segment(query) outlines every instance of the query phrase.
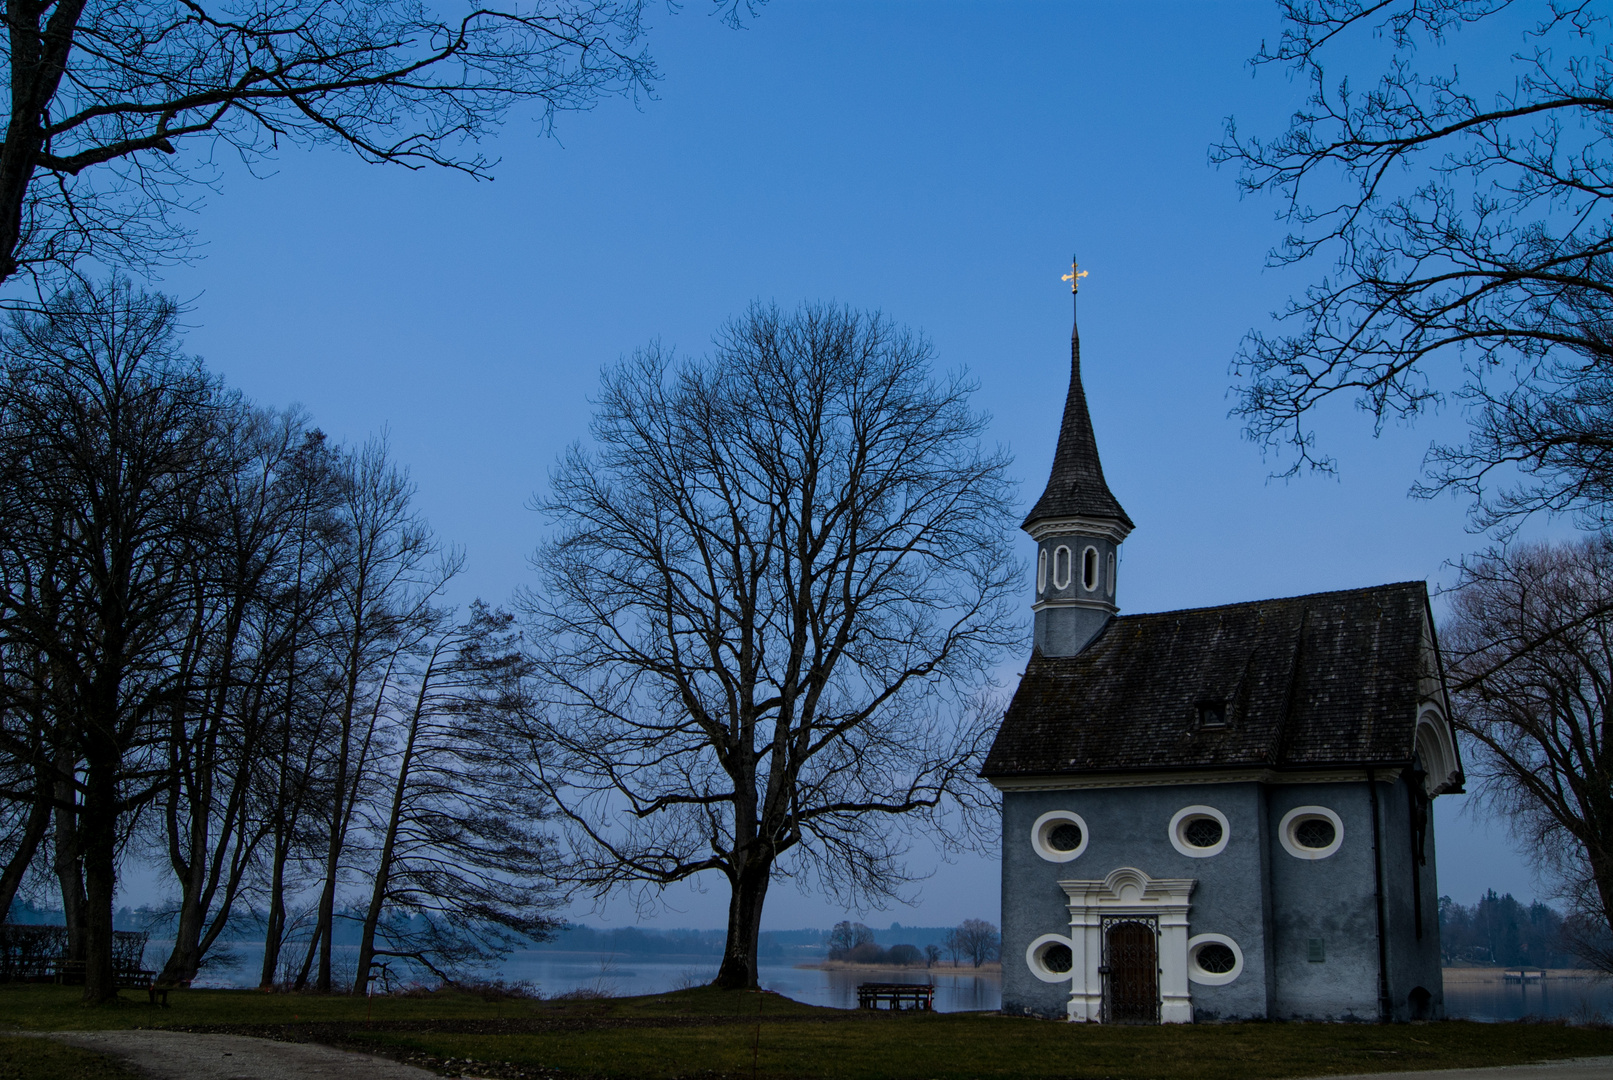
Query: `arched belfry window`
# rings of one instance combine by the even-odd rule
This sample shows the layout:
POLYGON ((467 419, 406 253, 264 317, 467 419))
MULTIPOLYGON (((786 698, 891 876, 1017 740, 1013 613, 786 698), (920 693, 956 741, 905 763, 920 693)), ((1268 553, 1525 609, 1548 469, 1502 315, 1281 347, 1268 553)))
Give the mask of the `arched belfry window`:
POLYGON ((1060 589, 1066 588, 1070 583, 1072 570, 1071 565, 1071 550, 1066 546, 1061 545, 1055 549, 1053 561, 1053 573, 1052 578, 1054 587, 1060 589))
POLYGON ((1036 583, 1036 590, 1038 594, 1045 592, 1047 581, 1047 551, 1044 549, 1039 552, 1036 583))
POLYGON ((1097 591, 1099 584, 1100 565, 1099 554, 1096 548, 1091 545, 1084 549, 1082 557, 1082 584, 1084 589, 1089 592, 1097 591))

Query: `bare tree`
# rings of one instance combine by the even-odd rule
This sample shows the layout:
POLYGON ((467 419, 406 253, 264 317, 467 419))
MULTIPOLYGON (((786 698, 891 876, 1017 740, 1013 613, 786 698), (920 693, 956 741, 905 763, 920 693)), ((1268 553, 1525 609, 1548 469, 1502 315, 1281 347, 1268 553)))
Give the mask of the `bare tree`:
POLYGON ((1600 932, 1581 935, 1588 959, 1613 972, 1613 955, 1604 948, 1613 920, 1613 539, 1599 536, 1574 543, 1521 545, 1468 561, 1453 599, 1452 617, 1440 635, 1449 659, 1459 730, 1466 736, 1468 773, 1492 810, 1512 827, 1538 866, 1559 881, 1580 924, 1600 932))
POLYGON ((955 963, 963 959, 969 960, 974 968, 978 968, 984 963, 997 957, 1000 951, 1001 937, 996 926, 983 920, 970 918, 963 921, 959 926, 948 931, 944 943, 949 952, 953 955, 955 963))
POLYGON ((1467 444, 1434 448, 1423 492, 1456 489, 1472 493, 1479 524, 1497 525, 1537 510, 1578 512, 1600 527, 1613 517, 1613 199, 1613 52, 1596 38, 1610 29, 1606 7, 1581 0, 1557 0, 1538 9, 1489 0, 1384 0, 1284 0, 1281 41, 1255 56, 1255 65, 1286 65, 1311 88, 1287 131, 1270 141, 1242 136, 1230 120, 1216 159, 1238 165, 1245 192, 1278 194, 1293 232, 1270 259, 1277 266, 1324 259, 1327 275, 1284 312, 1285 334, 1251 333, 1234 366, 1243 380, 1237 409, 1253 439, 1294 452, 1293 467, 1332 468, 1332 460, 1317 451, 1310 418, 1317 406, 1338 395, 1350 396, 1377 421, 1412 418, 1450 394, 1466 404, 1473 427, 1467 444), (1464 67, 1470 48, 1494 49, 1473 23, 1518 39, 1509 77, 1481 86, 1463 80, 1458 70, 1488 70, 1492 56, 1464 67), (1388 68, 1353 83, 1347 60, 1352 42, 1384 37, 1394 46, 1388 68))
POLYGON ((273 834, 280 805, 269 795, 278 778, 275 757, 284 742, 281 680, 289 651, 306 635, 308 618, 299 587, 319 565, 302 565, 301 525, 305 506, 321 495, 304 487, 325 482, 323 475, 306 467, 305 457, 319 440, 301 414, 240 408, 227 439, 236 452, 235 465, 207 493, 203 509, 215 539, 209 554, 193 564, 193 614, 179 662, 183 686, 169 712, 169 777, 161 801, 162 848, 181 888, 172 950, 160 976, 161 982, 188 984, 232 918, 237 900, 253 885, 261 843, 273 834))
POLYGON ((872 929, 863 924, 842 920, 831 930, 828 940, 828 954, 830 959, 843 959, 859 946, 873 944, 876 938, 872 929))
POLYGON ((319 736, 330 680, 322 676, 319 658, 329 656, 327 642, 335 637, 334 596, 337 579, 334 538, 340 530, 341 455, 330 447, 321 433, 314 432, 295 459, 299 498, 289 525, 293 538, 287 553, 295 572, 278 602, 286 624, 286 642, 269 684, 275 688, 273 748, 262 795, 262 812, 270 827, 263 957, 259 988, 271 989, 277 982, 281 954, 288 930, 288 896, 294 889, 295 859, 305 835, 304 819, 315 795, 313 777, 321 746, 319 736))
POLYGON ((0 873, 0 921, 4 920, 36 857, 47 844, 57 805, 56 794, 63 777, 57 765, 65 735, 48 703, 49 686, 48 667, 38 650, 0 638, 0 819, 7 823, 0 849, 8 853, 0 873))
POLYGON ((165 778, 159 738, 177 686, 175 662, 189 622, 189 571, 206 547, 205 526, 196 514, 205 490, 230 457, 220 445, 222 400, 216 383, 178 350, 173 303, 114 282, 60 294, 40 312, 17 314, 4 337, 6 363, 0 393, 0 513, 7 530, 0 552, 0 634, 14 648, 39 654, 48 666, 49 695, 66 737, 58 761, 57 867, 69 908, 78 900, 77 874, 82 873, 87 1001, 113 998, 112 924, 117 855, 125 814, 152 799, 165 778))
POLYGON ((377 966, 394 962, 448 979, 455 970, 494 960, 519 944, 550 939, 558 922, 547 914, 555 907, 553 842, 540 829, 550 813, 540 794, 505 765, 510 756, 502 742, 508 729, 497 717, 529 668, 511 617, 477 602, 464 622, 449 625, 446 613, 401 681, 393 706, 396 746, 390 798, 373 802, 370 830, 380 849, 368 872, 370 890, 360 936, 354 993, 366 993, 377 966))
POLYGON ((221 149, 253 163, 286 144, 343 146, 367 161, 454 168, 482 177, 491 165, 472 145, 515 106, 530 109, 546 129, 559 111, 589 109, 604 95, 645 93, 657 76, 642 46, 644 0, 559 0, 473 8, 445 18, 417 0, 355 0, 337 5, 301 0, 225 5, 86 0, 41 3, 7 0, 5 74, 10 87, 6 132, 0 147, 0 282, 21 272, 47 276, 84 258, 139 267, 183 248, 184 233, 173 214, 192 205, 191 185, 214 176, 213 159, 221 149))
POLYGON ((445 585, 462 568, 462 555, 440 552, 431 531, 412 504, 414 489, 406 474, 391 459, 384 440, 372 440, 348 459, 340 481, 336 519, 332 613, 335 626, 328 639, 329 710, 321 725, 320 742, 324 748, 320 830, 323 849, 322 880, 312 936, 296 984, 302 987, 317 954, 314 988, 325 993, 332 989, 331 961, 336 903, 353 818, 371 780, 372 753, 400 660, 429 633, 434 603, 445 585))
POLYGON ((727 938, 717 986, 755 987, 757 937, 765 897, 775 874, 807 874, 846 896, 889 897, 907 880, 900 829, 917 817, 938 837, 958 839, 982 793, 974 776, 990 729, 987 713, 969 708, 996 658, 1022 638, 1013 600, 1020 578, 1008 542, 1013 502, 1005 453, 980 445, 985 419, 967 407, 971 385, 961 376, 932 381, 930 344, 876 314, 812 305, 789 314, 759 305, 721 331, 711 357, 679 363, 654 345, 606 373, 592 429, 596 449, 574 448, 553 471, 549 494, 536 503, 557 525, 536 558, 543 586, 526 596, 547 700, 530 736, 539 753, 532 767, 565 816, 576 842, 575 880, 599 894, 625 887, 654 889, 710 871, 723 876, 730 890, 727 938))

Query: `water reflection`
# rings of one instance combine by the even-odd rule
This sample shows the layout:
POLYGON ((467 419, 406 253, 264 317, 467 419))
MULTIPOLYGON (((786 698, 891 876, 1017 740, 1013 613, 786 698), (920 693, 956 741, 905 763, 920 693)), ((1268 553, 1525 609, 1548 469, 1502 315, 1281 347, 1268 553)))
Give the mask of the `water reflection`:
MULTIPOLYGON (((531 981, 545 996, 583 989, 618 996, 653 994, 706 984, 715 976, 719 958, 711 956, 664 957, 622 956, 593 952, 564 952, 547 949, 513 953, 497 974, 507 981, 531 981)), ((1508 1021, 1526 1017, 1565 1018, 1572 1022, 1613 1021, 1613 980, 1558 976, 1522 985, 1503 983, 1497 970, 1449 969, 1444 985, 1447 1016, 1484 1021, 1508 1021)), ((992 1011, 1001 1007, 1001 979, 999 971, 941 968, 826 970, 763 962, 758 971, 761 986, 808 1004, 848 1009, 856 1007, 856 987, 861 982, 935 983, 937 1011, 992 1011)), ((197 980, 196 986, 256 986, 262 946, 242 943, 235 945, 236 963, 216 966, 197 980)), ((351 982, 352 948, 337 947, 334 967, 346 976, 336 981, 345 985, 351 982)), ((147 965, 167 951, 168 943, 154 941, 148 946, 147 965)))
POLYGON ((1451 973, 1444 984, 1447 1016, 1492 1022, 1515 1020, 1525 1017, 1563 1018, 1580 1023, 1613 1019, 1613 982, 1603 979, 1579 977, 1551 977, 1524 984, 1502 982, 1499 973, 1474 973, 1468 968, 1451 973))

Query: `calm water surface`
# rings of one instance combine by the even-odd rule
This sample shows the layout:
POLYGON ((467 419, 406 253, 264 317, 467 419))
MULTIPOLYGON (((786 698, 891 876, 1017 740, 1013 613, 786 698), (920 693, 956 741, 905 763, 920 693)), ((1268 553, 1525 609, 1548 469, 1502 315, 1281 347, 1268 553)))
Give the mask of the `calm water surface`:
MULTIPOLYGON (((546 996, 584 988, 619 996, 657 993, 707 983, 716 973, 718 958, 710 956, 668 957, 619 956, 601 953, 535 950, 513 953, 497 973, 507 981, 531 981, 546 996)), ((872 971, 830 971, 796 968, 793 962, 759 964, 759 980, 765 988, 809 1004, 849 1009, 856 1007, 856 987, 860 982, 936 983, 936 1009, 950 1012, 1000 1009, 1001 1002, 1000 973, 945 968, 872 971)), ((1551 979, 1529 984, 1448 982, 1444 991, 1448 1016, 1484 1021, 1516 1020, 1526 1016, 1613 1021, 1613 979, 1551 979)), ((236 945, 236 964, 215 968, 196 981, 198 986, 255 986, 261 962, 261 946, 236 945)), ((351 983, 354 948, 342 946, 333 957, 337 981, 351 983)), ((152 941, 147 956, 148 964, 159 963, 169 943, 152 941)))
POLYGON ((1572 1022, 1613 1021, 1613 982, 1605 979, 1566 978, 1548 978, 1539 982, 1524 984, 1508 984, 1501 981, 1477 983, 1447 982, 1444 990, 1448 1016, 1484 1021, 1516 1020, 1528 1016, 1543 1018, 1565 1017, 1572 1022))

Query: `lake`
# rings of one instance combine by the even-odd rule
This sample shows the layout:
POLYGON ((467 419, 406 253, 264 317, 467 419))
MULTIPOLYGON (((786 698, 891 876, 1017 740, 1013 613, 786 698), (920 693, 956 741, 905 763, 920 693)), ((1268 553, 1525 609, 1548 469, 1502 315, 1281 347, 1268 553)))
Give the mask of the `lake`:
MULTIPOLYGON (((619 996, 650 994, 704 984, 715 975, 719 958, 710 955, 677 957, 624 955, 543 949, 513 953, 497 972, 503 980, 532 982, 545 996, 583 989, 619 996)), ((1522 985, 1503 983, 1499 970, 1450 968, 1446 975, 1445 995, 1447 1016, 1494 1022, 1526 1017, 1613 1020, 1613 981, 1595 978, 1550 976, 1541 982, 1522 985)), ((796 967, 794 962, 762 962, 757 970, 762 987, 809 1004, 848 1009, 856 1007, 856 987, 860 982, 936 983, 935 1005, 940 1012, 994 1010, 1001 1006, 1001 981, 999 972, 944 968, 933 969, 829 970, 796 967)), ((256 986, 262 946, 236 945, 238 964, 213 970, 197 980, 196 986, 256 986)), ((351 983, 354 948, 338 947, 332 963, 339 982, 351 983)), ((152 941, 147 961, 162 955, 167 943, 152 941)))

